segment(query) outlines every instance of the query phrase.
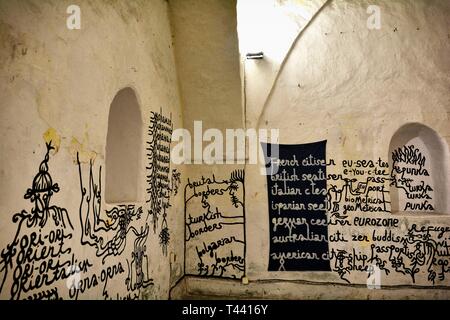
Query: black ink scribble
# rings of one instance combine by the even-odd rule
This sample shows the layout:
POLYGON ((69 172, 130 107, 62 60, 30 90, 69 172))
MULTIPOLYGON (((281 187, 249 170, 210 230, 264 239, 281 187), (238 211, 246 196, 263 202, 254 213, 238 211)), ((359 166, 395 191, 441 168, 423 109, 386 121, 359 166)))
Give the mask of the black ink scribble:
MULTIPOLYGON (((358 212, 378 213, 391 212, 391 205, 388 194, 389 192, 388 184, 390 180, 388 169, 388 163, 380 159, 375 161, 369 160, 343 160, 340 167, 342 167, 338 173, 329 173, 327 176, 327 211, 331 225, 349 225, 349 218, 353 213, 358 212)), ((333 169, 334 165, 329 167, 333 169)))
POLYGON ((149 265, 149 259, 146 253, 147 249, 146 244, 149 232, 149 227, 147 223, 144 229, 142 229, 138 236, 135 238, 134 243, 133 251, 131 255, 131 263, 127 258, 128 271, 128 275, 126 280, 127 290, 132 291, 139 290, 147 287, 153 284, 153 279, 149 278, 149 273, 148 269, 149 265))
POLYGON ((174 169, 172 170, 171 181, 171 190, 174 196, 178 194, 179 185, 181 184, 181 173, 176 170, 178 169, 174 169))
MULTIPOLYGON (((387 161, 355 160, 343 160, 341 164, 341 172, 334 174, 328 174, 327 210, 329 219, 329 225, 361 227, 366 226, 374 227, 370 236, 358 236, 353 229, 352 238, 353 243, 363 242, 370 243, 370 251, 359 251, 354 247, 350 250, 342 248, 333 248, 330 253, 330 260, 332 268, 344 282, 350 283, 349 275, 355 272, 367 272, 368 268, 376 266, 387 275, 394 273, 410 276, 412 283, 416 283, 418 274, 425 271, 428 275, 426 279, 434 285, 437 281, 444 281, 450 270, 450 245, 449 241, 450 227, 443 227, 433 226, 419 227, 412 225, 406 234, 397 234, 398 219, 386 219, 378 217, 370 217, 360 218, 353 215, 358 212, 391 212, 390 201, 388 201, 388 183, 404 191, 408 199, 431 199, 429 192, 433 190, 420 180, 415 181, 414 176, 429 176, 426 166, 426 157, 413 145, 395 149, 392 155, 393 167, 390 172, 387 161), (395 220, 394 228, 390 229, 391 220, 395 220), (376 234, 380 229, 381 235, 376 234)), ((344 243, 349 242, 342 236, 342 232, 337 232, 330 241, 344 243)), ((366 229, 361 229, 363 234, 366 229)))
POLYGON ((156 233, 159 225, 159 238, 163 254, 167 256, 170 233, 167 219, 168 209, 170 206, 171 195, 176 195, 181 181, 180 174, 176 169, 170 170, 170 150, 173 128, 171 116, 168 118, 162 115, 162 110, 159 112, 151 112, 148 134, 147 149, 146 147, 148 164, 146 168, 148 173, 146 177, 148 186, 146 190, 148 195, 147 203, 149 203, 148 216, 152 218, 153 228, 154 233, 156 233), (161 224, 159 224, 160 218, 162 218, 161 224))
POLYGON ((59 300, 61 299, 58 292, 57 288, 55 286, 55 288, 44 290, 38 293, 35 293, 27 298, 27 300, 59 300))
MULTIPOLYGON (((131 204, 118 205, 104 212, 104 219, 101 215, 101 166, 99 167, 98 182, 95 182, 93 171, 93 161, 89 165, 89 178, 87 189, 83 183, 81 164, 77 156, 81 193, 82 194, 79 213, 81 229, 81 244, 95 248, 96 257, 101 257, 103 265, 109 256, 122 256, 128 244, 133 237, 133 250, 131 254, 131 260, 127 260, 128 273, 125 283, 129 292, 128 297, 138 298, 140 293, 132 293, 153 284, 153 280, 149 276, 148 267, 147 244, 150 227, 144 220, 142 207, 137 207, 131 204)), ((89 288, 97 286, 99 281, 103 282, 103 296, 107 299, 111 297, 107 289, 107 281, 124 272, 121 262, 103 269, 98 276, 94 274, 90 278, 86 278, 84 288, 89 288)), ((76 297, 80 292, 76 291, 71 294, 76 297)))
POLYGON ((332 270, 338 273, 341 279, 349 283, 348 276, 354 272, 366 272, 368 267, 375 265, 388 276, 392 272, 404 275, 409 276, 413 284, 417 282, 416 274, 427 273, 428 275, 426 279, 434 285, 439 281, 444 281, 450 272, 450 227, 428 226, 419 227, 413 224, 405 235, 397 236, 389 242, 378 241, 371 244, 370 248, 370 252, 359 252, 354 248, 349 252, 343 249, 332 249, 330 256, 332 270))
POLYGON ((425 169, 422 173, 423 168, 425 165, 426 159, 424 155, 420 151, 420 150, 413 145, 407 145, 409 146, 404 146, 397 149, 392 152, 392 158, 393 162, 402 162, 408 164, 418 165, 421 169, 416 173, 419 175, 421 174, 428 175, 425 169))
POLYGON ((79 263, 71 252, 71 248, 66 245, 66 241, 72 238, 72 225, 66 209, 51 204, 53 195, 60 191, 58 184, 54 183, 49 171, 50 152, 53 148, 50 141, 46 146, 46 153, 32 182, 31 188, 27 189, 24 198, 29 200, 33 206, 29 212, 24 210, 13 215, 12 222, 18 225, 12 241, 1 251, 0 270, 0 292, 2 291, 8 276, 12 274, 12 285, 10 289, 10 299, 21 299, 24 294, 29 294, 28 299, 59 299, 58 289, 43 290, 43 286, 49 286, 61 279, 65 279, 69 276, 65 269, 71 265, 79 265, 85 272, 90 263, 86 260, 79 263), (41 266, 36 270, 35 265, 41 266))
POLYGON ((135 208, 135 205, 120 205, 106 211, 106 219, 101 218, 101 165, 99 169, 98 183, 94 183, 93 164, 90 160, 88 190, 83 184, 81 165, 77 153, 77 161, 79 169, 80 186, 82 195, 80 204, 79 213, 81 228, 81 244, 90 246, 96 248, 96 255, 103 258, 103 263, 107 257, 120 255, 125 250, 127 239, 127 234, 131 232, 139 236, 138 230, 133 226, 133 222, 140 220, 142 215, 142 207, 135 208))
POLYGON ((391 185, 401 190, 406 197, 407 200, 403 209, 405 211, 433 211, 434 209, 432 202, 431 204, 432 198, 433 188, 422 179, 431 176, 426 168, 426 158, 419 149, 412 145, 408 145, 396 149, 392 153, 392 160, 391 185))
POLYGON ((150 203, 149 215, 152 215, 154 232, 156 232, 159 217, 168 206, 170 195, 170 182, 169 178, 170 168, 170 150, 171 138, 173 127, 171 119, 164 117, 161 113, 155 112, 151 112, 150 123, 148 132, 149 140, 147 143, 147 156, 148 164, 146 168, 148 170, 147 181, 148 185, 147 192, 149 196, 146 203, 150 203))
POLYGON ((162 248, 162 251, 165 256, 167 256, 168 244, 169 246, 170 238, 170 232, 168 226, 167 228, 167 223, 165 218, 163 221, 163 226, 160 232, 159 237, 159 242, 162 248))
POLYGON ((244 207, 244 203, 240 200, 237 194, 239 190, 239 183, 244 184, 244 171, 242 170, 236 170, 231 173, 231 175, 229 180, 230 184, 229 187, 229 191, 231 202, 235 208, 238 208, 239 206, 244 207))
POLYGON ((241 278, 245 271, 245 243, 243 235, 245 226, 245 203, 244 170, 236 170, 230 173, 230 179, 218 180, 214 176, 206 178, 202 177, 196 181, 188 180, 185 190, 185 223, 186 233, 185 240, 188 245, 186 255, 197 259, 195 264, 188 267, 187 273, 203 276, 212 276, 232 278, 241 278), (233 208, 232 212, 222 212, 218 205, 233 208), (191 212, 189 206, 196 202, 198 207, 191 212), (225 227, 227 231, 227 237, 223 237, 225 227), (224 202, 228 197, 229 205, 224 202))
POLYGON ((71 223, 66 209, 55 206, 50 206, 50 202, 52 195, 59 192, 59 187, 57 183, 53 183, 52 177, 48 171, 49 152, 55 148, 50 143, 46 143, 47 151, 45 156, 39 167, 39 171, 34 178, 32 183, 32 187, 27 190, 24 196, 25 199, 29 199, 34 205, 29 214, 23 211, 19 214, 21 219, 26 219, 28 228, 37 226, 43 228, 46 224, 48 219, 51 218, 55 226, 61 226, 65 228, 67 223, 73 230, 73 227, 71 223))

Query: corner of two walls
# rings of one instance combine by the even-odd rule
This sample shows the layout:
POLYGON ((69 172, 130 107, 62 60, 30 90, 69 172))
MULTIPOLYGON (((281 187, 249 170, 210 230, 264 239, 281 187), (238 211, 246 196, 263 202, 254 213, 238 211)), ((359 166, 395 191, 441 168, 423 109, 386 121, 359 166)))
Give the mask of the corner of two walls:
MULTIPOLYGON (((279 143, 297 145, 295 153, 300 161, 310 156, 301 152, 306 144, 326 140, 326 175, 327 253, 324 259, 329 261, 329 271, 321 270, 312 265, 297 251, 282 253, 297 263, 270 267, 271 258, 282 256, 272 248, 289 251, 289 246, 274 246, 273 240, 311 242, 304 249, 310 251, 317 247, 313 242, 324 238, 305 230, 304 225, 295 227, 273 219, 267 177, 261 174, 258 165, 245 164, 244 246, 245 258, 241 261, 236 255, 241 234, 235 231, 223 233, 227 219, 225 209, 229 208, 230 216, 237 215, 232 198, 239 198, 234 185, 235 168, 217 167, 201 167, 187 186, 190 197, 186 198, 187 274, 200 275, 188 282, 188 291, 205 296, 223 296, 224 291, 243 297, 299 298, 418 297, 448 298, 449 276, 449 214, 447 201, 449 176, 448 159, 448 93, 444 89, 448 83, 449 60, 443 53, 448 51, 447 16, 450 9, 445 3, 372 1, 355 3, 350 1, 312 1, 307 4, 293 1, 265 1, 268 10, 254 14, 255 2, 242 0, 237 4, 238 28, 241 59, 249 52, 264 52, 264 60, 241 60, 241 75, 244 82, 244 107, 246 128, 280 129, 279 143), (380 30, 367 29, 368 5, 376 5, 381 8, 382 26, 380 30), (212 283, 214 277, 239 278, 246 274, 250 286, 216 280, 217 288, 212 283), (377 267, 375 276, 384 290, 369 290, 368 272, 377 267), (242 264, 246 267, 244 273, 235 274, 242 264), (390 208, 395 199, 397 209, 390 208), (285 230, 276 236, 274 230, 285 230), (403 180, 402 173, 411 175, 403 180)), ((292 200, 302 203, 301 197, 292 200)), ((316 259, 313 251, 309 257, 316 259)))
MULTIPOLYGON (((246 167, 247 203, 253 203, 248 209, 247 256, 249 281, 301 281, 327 284, 348 284, 343 288, 366 288, 369 268, 373 264, 380 269, 378 275, 382 288, 406 290, 397 292, 367 291, 368 296, 385 298, 394 296, 421 295, 430 297, 441 288, 441 297, 448 297, 449 275, 449 214, 447 201, 449 176, 448 145, 445 140, 448 135, 448 94, 443 88, 448 81, 449 59, 443 55, 449 47, 446 17, 450 11, 450 7, 440 2, 408 1, 401 2, 377 1, 373 2, 327 1, 297 38, 284 61, 266 102, 255 102, 262 97, 256 79, 263 74, 264 62, 254 61, 246 76, 248 94, 253 92, 254 98, 246 98, 248 114, 255 113, 247 122, 260 124, 259 128, 280 129, 280 144, 297 144, 300 151, 308 143, 326 140, 328 246, 331 273, 312 268, 298 272, 308 262, 293 251, 291 257, 297 261, 287 272, 268 269, 268 261, 281 255, 273 241, 292 233, 271 232, 283 228, 266 215, 268 205, 278 198, 261 191, 259 186, 266 185, 266 178, 257 173, 258 168, 246 167), (367 28, 368 5, 380 6, 382 22, 380 31, 367 28), (431 24, 429 16, 437 16, 431 24)), ((341 296, 356 298, 362 293, 343 290, 342 294, 328 292, 330 298, 341 296)), ((292 232, 305 234, 312 240, 317 237, 298 225, 292 232)), ((318 288, 302 297, 324 297, 324 291, 318 288)), ((297 151, 299 161, 310 156, 297 151)), ((278 245, 279 250, 288 250, 289 246, 278 245)), ((315 246, 311 241, 309 251, 315 246)))
MULTIPOLYGON (((185 276, 220 277, 240 279, 245 273, 245 206, 244 173, 245 153, 241 150, 227 153, 223 145, 228 129, 242 129, 244 125, 243 120, 239 58, 236 19, 236 1, 173 0, 169 1, 174 40, 175 52, 185 128, 189 133, 190 153, 183 155, 190 164, 186 166, 187 179, 183 181, 185 220, 185 276), (211 150, 207 147, 211 142, 214 146, 211 150), (224 151, 219 156, 218 149, 224 151)), ((190 291, 190 282, 184 282, 185 290, 190 291)), ((174 294, 174 298, 179 298, 178 294, 174 294)))
MULTIPOLYGON (((183 126, 175 70, 167 3, 159 0, 134 2, 104 2, 78 1, 81 12, 81 30, 70 30, 66 27, 67 5, 59 1, 2 2, 0 11, 1 65, 1 158, 0 239, 2 256, 0 262, 0 296, 4 299, 167 299, 170 287, 183 275, 183 222, 181 180, 185 176, 184 167, 172 165, 164 153, 170 145, 170 131, 183 126), (122 171, 137 172, 138 194, 135 201, 108 204, 105 200, 105 155, 110 107, 117 92, 129 87, 137 98, 141 122, 132 124, 141 129, 140 161, 122 162, 122 171)), ((127 125, 118 129, 127 134, 127 125)))

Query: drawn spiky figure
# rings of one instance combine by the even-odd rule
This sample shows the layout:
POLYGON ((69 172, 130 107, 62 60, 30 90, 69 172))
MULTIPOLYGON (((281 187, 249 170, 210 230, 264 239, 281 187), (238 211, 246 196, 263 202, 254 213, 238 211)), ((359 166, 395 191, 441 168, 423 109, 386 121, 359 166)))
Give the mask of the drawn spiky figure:
POLYGON ((161 248, 162 246, 162 251, 165 256, 167 256, 168 247, 170 240, 170 234, 169 229, 167 225, 167 222, 166 217, 164 217, 161 230, 159 236, 160 242, 161 248))

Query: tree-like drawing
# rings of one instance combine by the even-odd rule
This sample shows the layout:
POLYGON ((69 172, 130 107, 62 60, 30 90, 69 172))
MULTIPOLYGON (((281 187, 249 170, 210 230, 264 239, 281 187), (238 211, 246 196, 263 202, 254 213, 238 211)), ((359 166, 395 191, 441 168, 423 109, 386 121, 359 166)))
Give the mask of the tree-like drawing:
MULTIPOLYGON (((378 212, 391 212, 391 203, 388 196, 388 188, 389 177, 386 171, 386 175, 378 176, 371 174, 367 176, 362 175, 355 177, 340 170, 339 174, 332 174, 327 177, 327 186, 326 203, 329 220, 340 224, 345 225, 350 223, 350 218, 352 213, 358 210, 378 212), (369 204, 368 198, 371 202, 369 204)), ((368 171, 373 172, 374 167, 370 166, 368 171)), ((358 163, 353 166, 359 168, 358 163)), ((331 161, 334 167, 334 160, 331 161)), ((363 172, 363 168, 358 171, 363 172)), ((354 167, 347 164, 350 168, 354 167)))
POLYGON ((166 214, 164 214, 163 216, 162 227, 159 236, 159 241, 164 255, 167 256, 168 245, 169 245, 170 240, 170 236, 169 227, 168 229, 166 214))
POLYGON ((242 199, 241 201, 237 195, 237 194, 239 190, 239 181, 243 186, 244 182, 244 171, 242 170, 236 170, 231 173, 231 175, 229 181, 230 183, 228 189, 232 203, 235 208, 238 208, 239 206, 244 207, 244 204, 242 199))
POLYGON ((150 121, 148 132, 147 150, 147 164, 146 168, 148 172, 146 177, 148 186, 146 190, 148 195, 147 203, 149 203, 147 219, 151 216, 152 220, 154 233, 156 233, 159 227, 159 241, 164 255, 166 256, 170 239, 170 233, 167 219, 168 209, 171 205, 170 202, 172 194, 177 195, 180 180, 180 175, 175 168, 170 172, 170 153, 171 137, 173 129, 172 119, 162 115, 162 111, 158 112, 151 112, 150 121), (159 222, 162 216, 162 220, 159 225, 159 222))
POLYGON ((54 149, 50 142, 46 144, 47 151, 44 158, 39 167, 39 171, 34 178, 32 183, 32 187, 27 190, 24 196, 25 199, 29 199, 34 206, 29 213, 24 210, 20 213, 16 214, 12 219, 26 220, 27 224, 27 227, 38 227, 43 228, 50 217, 56 227, 61 226, 66 229, 66 223, 73 229, 66 209, 51 205, 50 202, 52 195, 58 193, 60 189, 57 183, 53 183, 52 177, 48 171, 49 169, 48 164, 50 151, 54 149))
POLYGON ((135 238, 133 250, 131 256, 131 262, 129 262, 127 258, 128 271, 128 275, 126 280, 127 290, 132 291, 145 288, 153 284, 153 279, 149 278, 149 274, 148 270, 149 264, 149 259, 146 253, 147 249, 146 244, 149 232, 149 227, 147 223, 145 227, 139 235, 135 238))
MULTIPOLYGON (((68 228, 73 229, 67 210, 63 208, 51 204, 52 196, 60 191, 58 184, 54 183, 49 171, 48 163, 50 158, 50 151, 54 149, 50 141, 46 146, 46 153, 42 161, 39 166, 38 172, 33 179, 31 188, 27 189, 24 198, 29 200, 33 206, 30 211, 23 210, 13 215, 12 222, 18 225, 12 241, 1 251, 0 270, 0 293, 2 290, 10 270, 14 268, 13 277, 13 284, 11 290, 11 299, 19 299, 22 292, 26 293, 30 290, 29 287, 25 287, 29 278, 33 276, 34 270, 30 267, 34 262, 32 258, 33 250, 37 250, 37 248, 30 248, 30 243, 36 243, 42 246, 46 245, 45 237, 41 237, 41 230, 45 228, 52 232, 59 235, 59 242, 51 246, 47 250, 60 257, 71 252, 71 248, 64 248, 64 240, 73 236, 70 232, 66 234, 60 230, 68 228)), ((54 267, 56 276, 49 276, 41 272, 40 276, 46 279, 46 283, 49 284, 57 280, 68 276, 64 272, 64 267, 66 262, 58 262, 54 267)), ((35 296, 42 298, 58 298, 57 291, 47 290, 47 293, 40 293, 35 296), (47 294, 51 291, 51 295, 47 294)), ((33 286, 37 289, 41 287, 44 283, 37 283, 33 286)))
POLYGON ((101 218, 101 165, 99 169, 98 184, 94 182, 93 167, 92 161, 90 161, 89 172, 88 190, 84 187, 83 183, 81 165, 77 153, 77 161, 79 169, 80 186, 82 195, 80 204, 79 213, 81 228, 81 244, 90 246, 96 248, 96 255, 103 258, 103 263, 108 256, 115 256, 119 255, 124 251, 127 241, 127 235, 131 232, 138 237, 143 233, 132 224, 141 219, 142 213, 142 207, 135 208, 135 205, 120 205, 106 211, 106 219, 101 218))
POLYGON ((181 173, 176 170, 178 169, 174 169, 172 170, 171 181, 171 192, 174 196, 178 194, 179 185, 181 184, 181 173))

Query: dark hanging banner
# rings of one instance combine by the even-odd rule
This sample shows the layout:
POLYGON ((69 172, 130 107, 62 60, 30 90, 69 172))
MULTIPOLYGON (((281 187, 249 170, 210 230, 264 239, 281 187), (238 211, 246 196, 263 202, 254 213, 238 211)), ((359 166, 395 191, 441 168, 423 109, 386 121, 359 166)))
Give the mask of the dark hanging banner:
POLYGON ((289 145, 262 144, 266 160, 270 233, 269 271, 330 271, 330 265, 328 255, 328 237, 326 207, 326 196, 327 192, 326 181, 326 141, 307 144, 289 145))

